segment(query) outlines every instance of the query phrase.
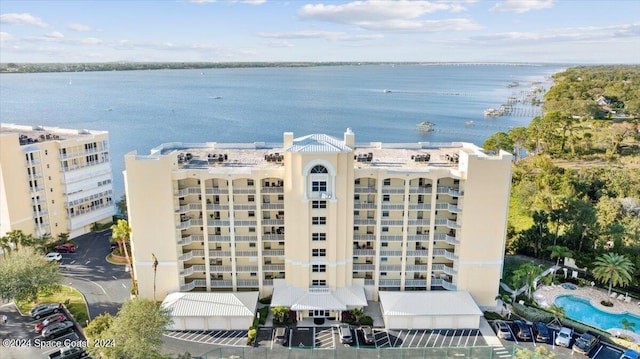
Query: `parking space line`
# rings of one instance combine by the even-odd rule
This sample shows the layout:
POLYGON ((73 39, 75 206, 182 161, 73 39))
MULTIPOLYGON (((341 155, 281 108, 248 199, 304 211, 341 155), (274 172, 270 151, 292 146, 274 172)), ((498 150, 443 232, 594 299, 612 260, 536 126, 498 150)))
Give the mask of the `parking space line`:
POLYGON ((400 336, 402 335, 402 330, 400 330, 396 336, 396 338, 393 345, 391 346, 396 347, 397 347, 398 340, 400 340, 400 336))
POLYGON ((433 335, 435 331, 436 330, 433 330, 431 331, 426 343, 425 343, 424 347, 427 347, 428 346, 432 336, 433 336, 433 335))
POLYGON ((457 331, 455 329, 451 335, 451 339, 449 343, 449 347, 452 347, 452 344, 456 336, 457 331))
POLYGON ((445 333, 441 344, 440 347, 443 347, 448 335, 449 331, 448 329, 445 333))
POLYGON ((199 332, 200 331, 193 331, 191 332, 190 332, 188 336, 184 339, 187 340, 192 340, 190 339, 194 336, 197 336, 199 332))
POLYGON ((418 347, 422 347, 422 341, 427 331, 423 329, 422 334, 417 344, 418 347))
POLYGON ((236 339, 244 333, 241 331, 233 331, 231 335, 229 336, 228 341, 225 341, 224 345, 228 345, 238 340, 236 339))
POLYGON ((463 328, 461 335, 460 334, 458 342, 456 346, 459 347, 460 347, 460 344, 465 332, 465 331, 463 328))

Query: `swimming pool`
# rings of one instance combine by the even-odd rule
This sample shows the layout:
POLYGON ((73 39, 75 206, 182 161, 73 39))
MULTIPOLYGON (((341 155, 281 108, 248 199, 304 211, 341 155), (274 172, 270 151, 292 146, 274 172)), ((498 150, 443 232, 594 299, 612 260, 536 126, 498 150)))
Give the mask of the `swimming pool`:
POLYGON ((623 328, 621 321, 626 318, 630 323, 635 323, 635 327, 631 328, 637 331, 640 326, 640 316, 634 315, 629 313, 623 314, 614 314, 602 311, 592 305, 588 299, 572 295, 563 295, 556 297, 554 303, 564 308, 567 317, 584 323, 604 330, 608 330, 614 328, 623 328))

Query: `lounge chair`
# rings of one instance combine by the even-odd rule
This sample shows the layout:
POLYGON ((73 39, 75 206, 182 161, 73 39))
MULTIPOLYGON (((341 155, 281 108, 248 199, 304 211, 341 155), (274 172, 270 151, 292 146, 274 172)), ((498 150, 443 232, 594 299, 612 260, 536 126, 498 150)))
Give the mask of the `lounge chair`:
POLYGON ((624 302, 629 303, 631 303, 631 299, 633 298, 629 297, 626 297, 624 300, 624 302))
POLYGON ((625 295, 621 294, 617 297, 617 300, 621 301, 621 300, 625 299, 625 295))
POLYGON ((610 298, 615 298, 617 295, 617 293, 613 292, 612 292, 610 296, 610 298))

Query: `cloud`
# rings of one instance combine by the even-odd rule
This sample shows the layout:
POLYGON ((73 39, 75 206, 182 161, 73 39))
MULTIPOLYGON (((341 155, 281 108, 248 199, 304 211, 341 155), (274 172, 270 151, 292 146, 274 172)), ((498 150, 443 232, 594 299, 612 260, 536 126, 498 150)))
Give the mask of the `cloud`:
POLYGON ((217 1, 215 0, 189 0, 189 2, 194 3, 200 4, 209 3, 213 3, 217 1))
POLYGON ((555 0, 505 0, 504 2, 498 3, 492 8, 488 11, 499 13, 523 13, 534 10, 538 10, 545 9, 553 7, 555 0))
POLYGON ((4 24, 21 25, 31 25, 41 27, 47 27, 48 25, 40 19, 31 15, 32 14, 24 13, 20 14, 16 13, 9 13, 0 15, 0 23, 4 24))
POLYGON ((640 23, 634 24, 625 24, 610 26, 597 26, 549 29, 544 32, 507 32, 473 36, 469 39, 474 43, 485 46, 490 45, 519 44, 542 43, 549 44, 555 42, 594 42, 607 41, 613 38, 625 38, 636 37, 640 38, 640 23))
POLYGON ((92 31, 92 28, 86 25, 82 24, 71 24, 67 27, 71 30, 78 32, 88 32, 92 31))
POLYGON ((291 43, 287 41, 268 41, 270 42, 265 42, 264 44, 269 47, 280 48, 287 48, 294 47, 294 44, 291 43))
POLYGON ((55 39, 60 39, 64 38, 64 34, 60 33, 62 32, 55 31, 50 33, 49 33, 45 35, 46 38, 55 39))
POLYGON ((300 31, 296 32, 272 33, 261 32, 256 35, 265 38, 288 39, 322 39, 332 41, 353 41, 368 40, 382 38, 382 35, 354 35, 341 32, 319 31, 300 31))
POLYGON ((6 32, 0 32, 0 43, 5 42, 7 42, 13 39, 13 36, 10 34, 6 32))
POLYGON ((77 41, 79 44, 86 45, 93 45, 102 44, 103 42, 103 40, 97 38, 91 37, 87 37, 89 38, 84 38, 77 41))
POLYGON ((243 3, 253 5, 261 5, 267 2, 267 0, 232 0, 232 2, 237 3, 243 3))

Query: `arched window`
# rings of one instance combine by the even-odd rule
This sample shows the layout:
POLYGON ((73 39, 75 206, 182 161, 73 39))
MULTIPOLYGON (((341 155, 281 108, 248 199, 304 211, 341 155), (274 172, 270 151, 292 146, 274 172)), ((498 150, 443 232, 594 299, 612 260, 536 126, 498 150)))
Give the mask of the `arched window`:
POLYGON ((314 174, 327 174, 328 172, 326 168, 324 166, 320 165, 316 165, 311 169, 311 173, 314 174))

